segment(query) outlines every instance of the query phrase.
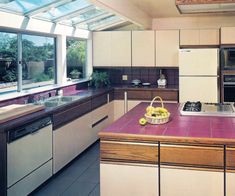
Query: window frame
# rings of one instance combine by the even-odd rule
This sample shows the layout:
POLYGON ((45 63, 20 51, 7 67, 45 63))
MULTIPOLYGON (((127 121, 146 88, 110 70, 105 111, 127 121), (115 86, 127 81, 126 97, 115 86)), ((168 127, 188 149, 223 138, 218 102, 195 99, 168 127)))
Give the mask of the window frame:
MULTIPOLYGON (((88 39, 79 38, 79 37, 66 36, 66 46, 67 44, 67 40, 69 39, 73 39, 81 41, 85 41, 86 43, 86 47, 85 54, 86 56, 85 61, 85 65, 83 67, 83 77, 78 79, 71 79, 72 82, 78 82, 87 78, 86 68, 88 65, 88 39)), ((68 70, 67 67, 68 69, 67 60, 67 45, 66 48, 66 71, 68 70)), ((66 77, 68 78, 68 72, 66 77)))
MULTIPOLYGON (((17 71, 18 75, 17 82, 16 91, 15 89, 13 90, 8 88, 7 87, 5 91, 1 92, 0 91, 0 95, 4 94, 8 94, 16 92, 21 93, 25 91, 27 92, 31 90, 31 89, 35 89, 43 87, 52 87, 58 84, 57 80, 58 82, 57 75, 57 35, 53 34, 44 33, 32 31, 23 30, 19 29, 4 28, 0 28, 0 33, 12 33, 17 35, 17 71), (54 68, 54 84, 50 84, 42 86, 37 86, 27 89, 23 89, 23 81, 22 74, 19 74, 19 70, 18 69, 19 65, 18 65, 20 60, 22 63, 22 55, 23 51, 21 50, 21 54, 18 53, 20 52, 18 47, 19 45, 18 40, 20 36, 21 38, 21 48, 22 50, 22 36, 24 35, 41 36, 46 37, 53 38, 54 46, 54 59, 55 63, 54 68), (21 56, 21 59, 18 58, 21 56)), ((21 68, 22 69, 22 66, 21 64, 21 68)), ((21 72, 23 71, 21 70, 21 72)))

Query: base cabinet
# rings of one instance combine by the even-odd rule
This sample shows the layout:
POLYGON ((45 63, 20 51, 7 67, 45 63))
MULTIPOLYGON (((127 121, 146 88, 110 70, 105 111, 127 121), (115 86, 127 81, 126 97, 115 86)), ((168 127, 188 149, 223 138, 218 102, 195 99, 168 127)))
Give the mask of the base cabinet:
POLYGON ((223 176, 223 172, 209 171, 191 170, 183 168, 184 169, 180 169, 176 167, 170 167, 168 168, 161 168, 161 172, 160 176, 161 182, 161 196, 184 196, 182 195, 189 196, 222 196, 224 195, 223 176))
POLYGON ((153 165, 134 165, 117 164, 101 163, 100 168, 100 192, 102 196, 158 196, 158 167, 153 165))
POLYGON ((234 186, 235 182, 235 171, 231 172, 227 171, 226 174, 226 196, 234 196, 235 194, 235 184, 234 186))
POLYGON ((53 132, 53 173, 57 172, 72 160, 79 154, 88 147, 91 143, 90 139, 92 136, 90 121, 90 113, 87 114, 77 119, 54 131, 53 132))

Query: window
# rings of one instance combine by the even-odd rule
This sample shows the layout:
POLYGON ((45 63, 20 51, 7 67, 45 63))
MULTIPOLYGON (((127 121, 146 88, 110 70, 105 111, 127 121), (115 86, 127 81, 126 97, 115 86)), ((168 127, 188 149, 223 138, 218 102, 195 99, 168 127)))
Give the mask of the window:
POLYGON ((17 35, 12 33, 10 33, 0 32, 0 92, 5 92, 6 90, 11 91, 11 90, 15 91, 17 88, 17 40, 17 35))
POLYGON ((48 37, 31 35, 27 35, 23 34, 22 37, 22 69, 23 89, 27 89, 40 86, 43 86, 56 83, 55 82, 55 55, 54 38, 48 37))
POLYGON ((87 53, 86 55, 87 46, 87 42, 86 40, 82 40, 71 38, 67 38, 67 77, 73 79, 81 79, 85 77, 85 71, 86 61, 87 53))
POLYGON ((49 85, 55 83, 55 38, 51 37, 22 34, 17 34, 5 32, 0 32, 0 93, 9 92, 24 89, 29 89, 41 86, 49 85), (18 62, 22 62, 22 66, 18 66, 18 62))

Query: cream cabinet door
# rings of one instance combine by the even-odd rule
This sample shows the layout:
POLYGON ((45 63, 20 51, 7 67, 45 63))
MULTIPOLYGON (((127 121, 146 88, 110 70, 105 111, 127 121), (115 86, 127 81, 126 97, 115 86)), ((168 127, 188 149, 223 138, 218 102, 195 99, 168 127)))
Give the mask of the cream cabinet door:
POLYGON ((53 173, 57 172, 72 160, 96 140, 96 137, 92 136, 94 135, 91 130, 91 114, 89 113, 53 131, 53 173))
POLYGON ((204 171, 184 169, 180 169, 176 167, 172 167, 168 166, 169 167, 161 167, 160 177, 161 181, 161 189, 160 187, 161 192, 161 196, 224 196, 224 184, 223 186, 224 181, 223 176, 224 178, 224 173, 222 172, 210 171, 204 171))
POLYGON ((235 172, 231 173, 233 172, 226 172, 226 196, 234 196, 235 194, 235 185, 234 187, 235 181, 235 172))
POLYGON ((120 117, 124 115, 124 100, 115 100, 114 103, 114 121, 115 121, 120 118, 120 117))
POLYGON ((93 66, 110 66, 111 60, 111 32, 105 31, 103 32, 93 32, 93 66))
POLYGON ((200 34, 198 29, 183 29, 181 30, 180 31, 180 44, 181 46, 194 45, 199 45, 200 43, 200 34))
POLYGON ((130 111, 132 109, 140 103, 142 102, 139 100, 129 100, 128 103, 128 111, 130 111))
POLYGON ((217 45, 221 44, 219 42, 219 29, 200 29, 199 33, 200 39, 200 45, 217 45))
POLYGON ((235 44, 235 27, 222 27, 221 30, 221 44, 235 44))
POLYGON ((132 31, 132 66, 155 66, 155 32, 153 31, 132 31))
POLYGON ((216 77, 180 77, 179 80, 179 102, 182 103, 188 101, 197 101, 213 103, 218 103, 219 96, 218 91, 218 78, 216 77))
POLYGON ((159 191, 158 190, 158 167, 150 165, 133 165, 135 164, 128 165, 120 164, 116 164, 100 163, 100 190, 101 196, 157 196, 159 191))
MULTIPOLYGON (((131 31, 112 31, 111 34, 111 41, 110 45, 111 49, 111 54, 110 65, 113 66, 131 66, 131 31)), ((102 47, 101 50, 103 49, 102 47)))
POLYGON ((162 30, 160 31, 156 31, 156 66, 165 67, 178 67, 178 63, 179 39, 179 31, 177 30, 162 30))

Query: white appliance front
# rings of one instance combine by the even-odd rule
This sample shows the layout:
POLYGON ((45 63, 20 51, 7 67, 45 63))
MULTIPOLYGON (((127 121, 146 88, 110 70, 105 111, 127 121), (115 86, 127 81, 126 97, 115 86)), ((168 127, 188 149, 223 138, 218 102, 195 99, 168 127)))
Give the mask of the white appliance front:
POLYGON ((179 52, 179 75, 182 76, 190 76, 188 75, 195 76, 214 76, 218 75, 218 69, 219 61, 218 59, 219 55, 219 50, 217 49, 181 49, 179 52))
POLYGON ((199 101, 204 102, 217 103, 219 99, 218 98, 218 77, 188 77, 184 76, 186 77, 180 77, 179 80, 179 87, 180 85, 179 92, 179 99, 180 103, 182 103, 188 101, 199 101))

